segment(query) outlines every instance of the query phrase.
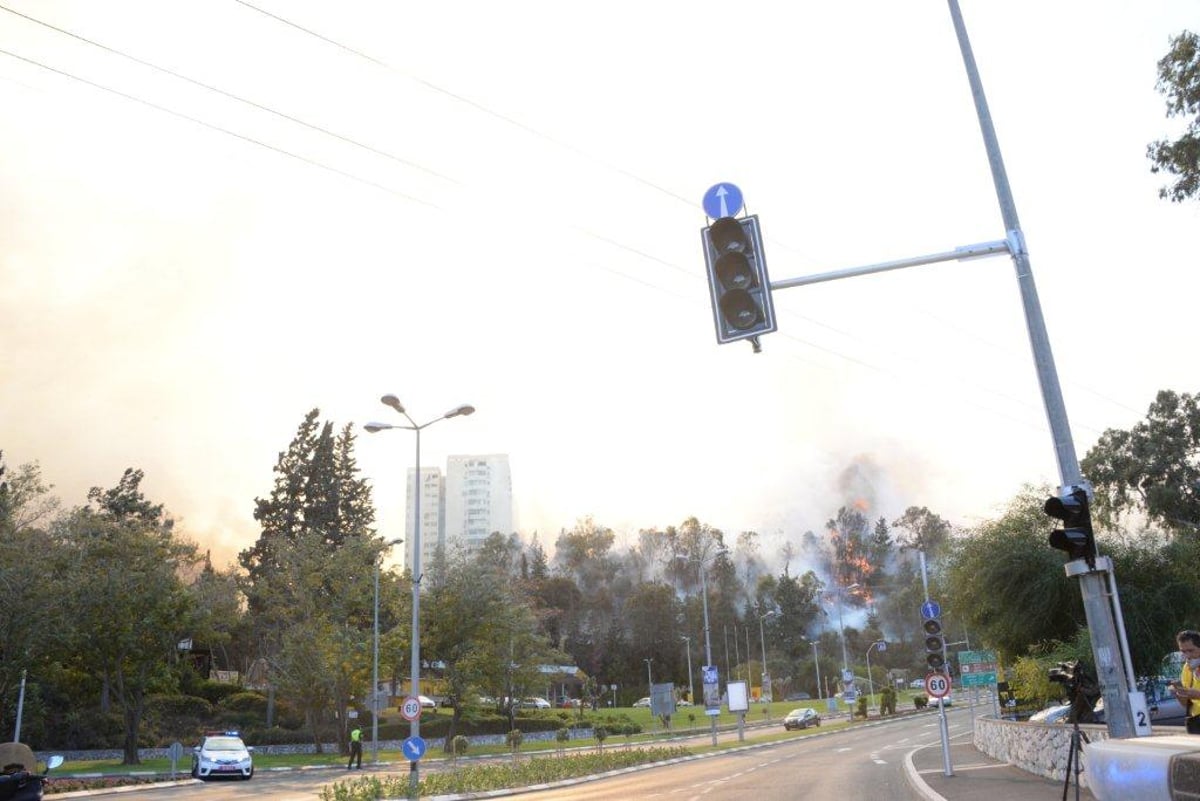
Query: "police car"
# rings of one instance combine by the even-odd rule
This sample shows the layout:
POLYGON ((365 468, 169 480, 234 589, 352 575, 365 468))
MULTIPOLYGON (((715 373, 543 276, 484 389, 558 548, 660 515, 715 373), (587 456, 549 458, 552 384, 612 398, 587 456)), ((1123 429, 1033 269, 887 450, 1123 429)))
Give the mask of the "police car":
POLYGON ((236 777, 248 781, 253 775, 252 747, 246 747, 238 731, 222 731, 220 732, 206 732, 200 745, 193 747, 191 775, 195 778, 204 779, 220 776, 236 777))

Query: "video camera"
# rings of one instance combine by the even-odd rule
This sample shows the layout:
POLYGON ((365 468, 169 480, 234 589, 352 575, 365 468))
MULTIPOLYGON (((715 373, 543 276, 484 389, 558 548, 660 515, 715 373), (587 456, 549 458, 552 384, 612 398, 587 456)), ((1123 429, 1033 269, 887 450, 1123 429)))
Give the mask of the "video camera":
POLYGON ((1053 682, 1062 684, 1065 692, 1070 699, 1071 709, 1068 716, 1068 723, 1088 723, 1095 722, 1094 707, 1101 694, 1097 683, 1078 660, 1059 661, 1048 673, 1048 679, 1053 682))

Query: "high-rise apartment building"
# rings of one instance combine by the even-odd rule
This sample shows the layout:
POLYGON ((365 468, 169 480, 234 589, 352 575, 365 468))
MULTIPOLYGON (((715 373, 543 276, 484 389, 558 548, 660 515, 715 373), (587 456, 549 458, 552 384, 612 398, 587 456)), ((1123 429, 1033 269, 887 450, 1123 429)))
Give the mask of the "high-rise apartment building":
POLYGON ((445 486, 444 542, 448 549, 460 545, 470 551, 476 550, 495 531, 507 536, 513 532, 513 515, 511 475, 507 453, 482 455, 453 455, 448 457, 445 486))
MULTIPOLYGON (((445 545, 445 482, 440 468, 421 466, 420 523, 421 569, 424 573, 429 567, 438 548, 445 545)), ((404 550, 406 567, 414 565, 414 515, 416 511, 414 499, 414 468, 408 468, 406 487, 406 517, 404 550)))

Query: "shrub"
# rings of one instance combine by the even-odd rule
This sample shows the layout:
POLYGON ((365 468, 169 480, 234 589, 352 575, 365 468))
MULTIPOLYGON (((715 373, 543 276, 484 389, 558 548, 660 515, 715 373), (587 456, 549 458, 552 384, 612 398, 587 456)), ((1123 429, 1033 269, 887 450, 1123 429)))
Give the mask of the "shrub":
POLYGON ((235 712, 250 712, 258 715, 265 721, 267 708, 267 698, 260 693, 251 691, 242 691, 225 696, 218 704, 219 708, 235 712))
POLYGON ((599 749, 603 751, 603 744, 609 735, 608 729, 604 726, 595 726, 593 730, 593 735, 598 742, 599 749))
POLYGON ((149 738, 152 744, 165 743, 175 740, 194 740, 198 732, 212 716, 212 705, 204 698, 195 696, 155 694, 147 697, 146 702, 144 722, 145 726, 144 732, 149 738))
POLYGON ((867 707, 868 700, 866 696, 859 696, 856 703, 855 716, 864 718, 865 720, 868 716, 867 707))
POLYGON ((915 709, 920 710, 926 708, 928 704, 928 700, 925 696, 921 695, 916 695, 913 699, 915 709))
POLYGON ((460 756, 466 753, 469 747, 469 739, 462 735, 456 735, 452 741, 452 755, 455 760, 460 756))

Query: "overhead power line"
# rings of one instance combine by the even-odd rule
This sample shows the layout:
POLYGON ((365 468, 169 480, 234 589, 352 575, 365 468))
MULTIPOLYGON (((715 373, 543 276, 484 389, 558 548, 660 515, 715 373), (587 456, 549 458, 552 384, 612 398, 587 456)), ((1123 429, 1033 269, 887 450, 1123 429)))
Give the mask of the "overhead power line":
POLYGON ((4 11, 33 23, 141 65, 273 115, 338 140, 364 149, 373 153, 461 186, 458 180, 409 159, 381 149, 243 97, 120 50, 0 4, 0 10, 4 11))
POLYGON ((72 73, 1 48, 0 53, 21 61, 154 109, 236 138, 344 177, 427 207, 441 209, 436 204, 363 177, 224 127, 206 121, 151 101, 96 82, 72 73))

